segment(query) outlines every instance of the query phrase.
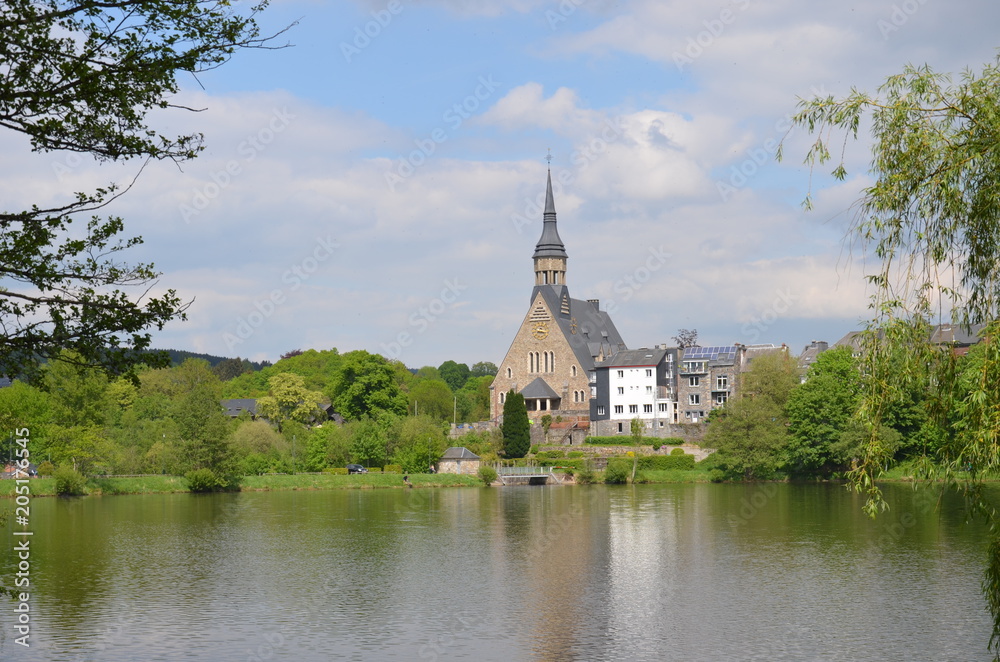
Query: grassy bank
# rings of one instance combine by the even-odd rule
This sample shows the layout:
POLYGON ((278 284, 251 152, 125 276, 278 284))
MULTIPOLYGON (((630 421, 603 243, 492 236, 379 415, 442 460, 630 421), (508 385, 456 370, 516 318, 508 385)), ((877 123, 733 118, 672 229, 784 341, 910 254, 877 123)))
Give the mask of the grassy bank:
MULTIPOLYGON (((404 488, 403 476, 398 474, 333 475, 329 474, 299 474, 293 475, 246 476, 241 483, 241 491, 300 490, 404 488)), ((176 476, 144 476, 140 477, 92 477, 87 480, 87 492, 92 495, 149 494, 188 492, 185 478, 176 476)), ((475 476, 462 476, 447 474, 411 475, 409 479, 415 488, 470 486, 483 485, 475 476)), ((37 478, 30 481, 31 496, 55 496, 55 478, 37 478)), ((1 480, 0 485, 0 497, 14 497, 15 480, 1 480)))

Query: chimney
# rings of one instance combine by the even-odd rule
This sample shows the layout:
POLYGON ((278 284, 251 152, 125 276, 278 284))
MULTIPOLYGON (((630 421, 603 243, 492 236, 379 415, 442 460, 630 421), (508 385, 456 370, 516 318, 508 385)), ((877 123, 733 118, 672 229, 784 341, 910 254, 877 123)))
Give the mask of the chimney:
POLYGON ((587 302, 593 305, 593 306, 596 310, 600 310, 599 305, 599 299, 588 299, 587 302))

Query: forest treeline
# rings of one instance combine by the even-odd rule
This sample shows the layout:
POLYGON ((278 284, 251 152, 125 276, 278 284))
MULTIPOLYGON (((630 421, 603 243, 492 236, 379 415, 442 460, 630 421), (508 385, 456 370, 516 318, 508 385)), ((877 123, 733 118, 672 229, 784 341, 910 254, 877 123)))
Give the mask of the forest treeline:
MULTIPOLYGON (((188 358, 180 364, 160 369, 140 369, 135 379, 108 377, 103 371, 83 369, 64 361, 49 361, 32 383, 19 380, 0 390, 0 431, 28 427, 31 432, 31 457, 35 462, 69 466, 84 474, 185 474, 205 468, 217 476, 237 476, 275 472, 316 471, 355 462, 371 466, 397 464, 409 472, 426 471, 447 446, 447 430, 451 422, 474 422, 489 417, 489 387, 497 366, 485 362, 471 366, 450 361, 412 371, 401 363, 361 350, 343 353, 333 350, 290 351, 280 361, 257 370, 244 359, 226 359, 213 366, 205 359, 188 358), (234 419, 226 416, 220 402, 236 398, 256 398, 261 419, 245 413, 234 419), (347 421, 342 426, 325 419, 332 408, 347 421)), ((492 437, 471 435, 466 442, 488 452, 492 437)), ((4 439, 0 459, 11 457, 13 439, 4 439)))

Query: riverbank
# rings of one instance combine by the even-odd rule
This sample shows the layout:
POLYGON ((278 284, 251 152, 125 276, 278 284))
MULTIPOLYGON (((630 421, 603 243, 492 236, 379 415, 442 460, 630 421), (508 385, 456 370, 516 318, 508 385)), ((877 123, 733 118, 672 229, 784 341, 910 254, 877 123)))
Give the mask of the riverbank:
MULTIPOLYGON (((240 487, 241 491, 329 490, 344 489, 379 489, 406 488, 402 474, 365 474, 345 475, 323 474, 300 474, 290 475, 277 475, 253 476, 244 477, 240 487)), ((179 476, 140 476, 136 477, 92 477, 87 479, 86 487, 89 495, 159 494, 188 492, 186 479, 179 476)), ((477 477, 448 474, 418 474, 409 476, 409 481, 415 488, 477 486, 483 484, 477 477)), ((37 478, 30 481, 31 496, 56 496, 55 478, 37 478)), ((2 480, 0 484, 0 497, 14 497, 15 480, 2 480)))

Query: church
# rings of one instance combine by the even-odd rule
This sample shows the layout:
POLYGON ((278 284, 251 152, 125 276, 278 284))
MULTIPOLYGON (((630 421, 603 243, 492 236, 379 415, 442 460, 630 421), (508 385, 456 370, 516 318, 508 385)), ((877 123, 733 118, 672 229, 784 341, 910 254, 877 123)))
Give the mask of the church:
POLYGON ((566 280, 568 254, 558 233, 550 170, 547 180, 542 232, 534 251, 534 282, 529 307, 491 386, 491 419, 497 422, 502 415, 506 396, 510 389, 523 395, 530 417, 546 413, 587 420, 590 413, 590 401, 595 395, 596 384, 595 363, 610 357, 626 346, 607 312, 600 310, 598 299, 582 300, 571 298, 566 280))

